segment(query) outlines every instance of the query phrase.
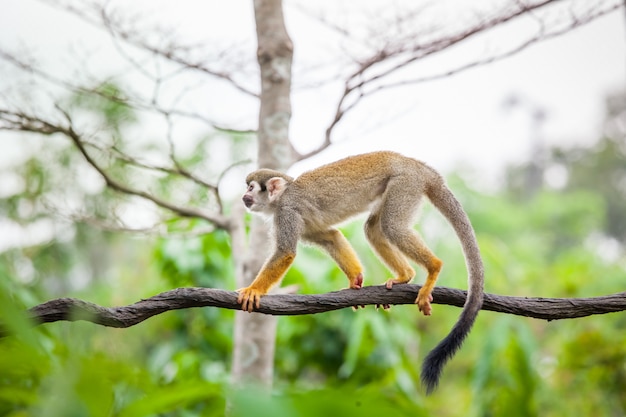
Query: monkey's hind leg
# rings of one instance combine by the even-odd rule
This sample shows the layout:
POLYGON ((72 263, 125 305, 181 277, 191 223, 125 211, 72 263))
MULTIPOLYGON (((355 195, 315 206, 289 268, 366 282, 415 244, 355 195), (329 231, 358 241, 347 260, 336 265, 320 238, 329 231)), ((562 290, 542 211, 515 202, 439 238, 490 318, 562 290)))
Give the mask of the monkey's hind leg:
POLYGON ((340 268, 346 275, 349 281, 350 288, 357 289, 361 288, 363 284, 363 268, 355 252, 343 234, 338 229, 328 229, 330 230, 316 232, 303 236, 304 239, 319 246, 323 249, 333 258, 340 268))
POLYGON ((420 238, 416 236, 418 241, 421 243, 421 246, 414 246, 415 250, 413 259, 424 267, 427 272, 427 277, 422 287, 419 292, 415 302, 418 304, 418 308, 426 315, 431 315, 432 310, 430 302, 433 300, 432 293, 443 265, 442 261, 434 255, 426 245, 422 243, 420 238))
POLYGON ((393 245, 389 241, 382 231, 380 220, 380 213, 374 212, 368 219, 365 224, 365 235, 375 251, 390 269, 396 274, 396 278, 393 278, 386 281, 386 288, 391 289, 394 284, 398 284, 407 283, 411 281, 415 275, 415 272, 399 249, 393 245))
POLYGON ((431 315, 432 311, 431 305, 432 297, 431 293, 434 288, 443 264, 441 260, 435 256, 433 252, 426 246, 414 230, 407 230, 406 234, 402 239, 398 240, 396 244, 402 252, 426 269, 427 275, 425 282, 419 292, 415 302, 418 306, 419 310, 425 315, 431 315))
POLYGON ((419 206, 421 197, 406 192, 406 184, 389 182, 380 210, 380 227, 385 237, 406 256, 425 268, 428 274, 424 284, 418 293, 416 300, 419 310, 425 315, 431 315, 432 311, 431 305, 432 297, 432 292, 443 264, 426 245, 412 227, 414 216, 419 206))

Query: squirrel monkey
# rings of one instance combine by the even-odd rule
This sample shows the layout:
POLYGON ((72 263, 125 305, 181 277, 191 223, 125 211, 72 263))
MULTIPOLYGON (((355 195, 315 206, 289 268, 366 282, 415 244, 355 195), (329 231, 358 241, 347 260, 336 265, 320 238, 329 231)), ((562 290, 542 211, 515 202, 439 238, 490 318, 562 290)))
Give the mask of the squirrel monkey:
POLYGON ((260 298, 283 277, 295 258, 298 239, 323 247, 348 277, 350 288, 359 289, 363 284, 363 268, 354 251, 344 236, 333 226, 363 212, 371 213, 365 224, 365 234, 373 249, 397 276, 386 281, 386 287, 410 282, 416 273, 407 260, 412 260, 426 269, 428 275, 415 301, 420 311, 427 316, 431 314, 432 292, 443 263, 435 256, 412 228, 417 210, 424 195, 447 218, 460 240, 465 257, 469 275, 469 291, 461 315, 449 334, 427 355, 422 367, 421 378, 428 394, 436 387, 444 364, 455 354, 469 332, 482 305, 483 295, 483 265, 475 235, 469 219, 462 207, 436 171, 420 161, 393 152, 381 151, 349 157, 307 172, 295 179, 274 170, 262 169, 250 173, 245 180, 248 186, 242 200, 249 210, 273 218, 273 232, 275 236, 275 249, 250 286, 239 290, 238 302, 242 304, 242 310, 252 311, 260 306, 260 298))

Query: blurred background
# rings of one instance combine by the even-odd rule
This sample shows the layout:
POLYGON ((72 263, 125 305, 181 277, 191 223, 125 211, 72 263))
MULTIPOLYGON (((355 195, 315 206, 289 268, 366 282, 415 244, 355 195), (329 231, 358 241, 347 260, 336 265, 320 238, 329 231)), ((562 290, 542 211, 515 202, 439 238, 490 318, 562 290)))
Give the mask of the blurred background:
MULTIPOLYGON (((0 339, 0 416, 198 416, 229 415, 315 416, 333 411, 336 415, 541 416, 585 415, 622 416, 626 414, 626 316, 622 313, 550 322, 482 311, 466 344, 446 368, 438 391, 426 398, 418 385, 421 359, 449 330, 461 310, 435 304, 432 318, 423 318, 414 306, 394 306, 390 311, 350 310, 278 319, 272 394, 230 383, 235 312, 213 308, 169 312, 127 329, 111 329, 83 322, 51 324, 29 329, 24 314, 27 308, 57 297, 75 297, 105 306, 126 305, 178 286, 236 289, 231 236, 218 219, 240 216, 245 174, 254 168, 258 154, 259 84, 253 2, 0 0, 0 318, 12 336, 0 339), (183 208, 204 210, 199 214, 184 215, 183 208)), ((344 156, 387 148, 424 161, 441 171, 473 221, 486 267, 486 291, 494 294, 539 297, 592 297, 626 291, 626 4, 619 1, 362 1, 283 1, 286 28, 293 42, 290 138, 293 147, 288 166, 292 175, 344 156)), ((456 235, 437 212, 426 203, 417 229, 445 265, 438 285, 466 289, 466 270, 456 235)), ((346 287, 345 277, 327 255, 303 245, 283 284, 295 284, 302 294, 329 292, 346 287)), ((366 285, 382 284, 390 275, 365 242, 360 218, 341 227, 367 268, 366 285)))

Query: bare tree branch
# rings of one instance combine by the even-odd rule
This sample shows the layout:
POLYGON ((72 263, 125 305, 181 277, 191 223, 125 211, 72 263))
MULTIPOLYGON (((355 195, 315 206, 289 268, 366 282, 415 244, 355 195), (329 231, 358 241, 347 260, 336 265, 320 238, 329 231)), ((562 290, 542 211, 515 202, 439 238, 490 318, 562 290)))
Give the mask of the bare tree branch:
MULTIPOLYGON (((171 167, 149 164, 144 162, 127 154, 114 145, 108 149, 104 149, 101 147, 94 144, 89 145, 104 152, 110 152, 114 154, 115 158, 127 164, 150 171, 161 172, 169 175, 181 177, 187 179, 200 186, 209 190, 212 194, 217 202, 219 213, 223 213, 223 205, 221 197, 219 194, 218 186, 209 183, 188 170, 178 161, 173 152, 170 152, 170 159, 173 163, 175 167, 171 167)), ((174 142, 170 141, 171 145, 174 142)))
MULTIPOLYGON (((133 326, 151 317, 169 311, 197 307, 214 307, 240 310, 241 306, 236 302, 237 292, 216 289, 188 287, 170 290, 127 306, 117 307, 103 307, 93 303, 73 298, 58 298, 30 308, 28 313, 36 325, 60 321, 73 321, 82 320, 109 327, 124 328, 133 326)), ((395 285, 390 291, 383 285, 365 287, 359 290, 347 289, 324 294, 304 295, 281 294, 264 296, 257 312, 269 315, 301 315, 322 313, 349 307, 386 304, 391 305, 414 304, 420 286, 412 284, 395 285)), ((626 311, 626 292, 590 298, 537 298, 505 296, 486 293, 482 310, 546 320, 570 319, 622 311, 626 311)), ((467 294, 464 290, 442 287, 436 287, 433 292, 433 303, 460 307, 464 304, 467 294)))
POLYGON ((361 93, 360 98, 364 97, 383 90, 431 81, 451 76, 469 69, 499 61, 512 56, 524 50, 533 44, 560 36, 570 31, 576 27, 583 25, 618 9, 621 5, 617 5, 607 10, 603 10, 595 14, 586 16, 560 29, 550 33, 539 33, 538 35, 528 39, 517 46, 507 51, 465 64, 445 71, 441 73, 384 84, 379 85, 365 92, 361 93))
MULTIPOLYGON (((166 47, 160 47, 147 41, 139 35, 137 31, 126 28, 119 19, 106 9, 108 4, 101 5, 95 2, 84 4, 79 8, 69 3, 61 4, 47 0, 41 1, 62 7, 67 11, 75 15, 99 29, 106 29, 114 39, 120 39, 133 46, 168 60, 186 69, 194 70, 211 76, 226 81, 236 89, 245 94, 252 97, 258 97, 258 94, 235 80, 231 73, 214 69, 199 60, 195 61, 188 56, 183 55, 192 48, 173 44, 166 47)), ((129 62, 141 67, 140 63, 133 59, 129 62)), ((161 29, 154 32, 166 33, 171 31, 161 29)), ((206 57, 208 53, 204 51, 198 55, 206 57)), ((219 62, 220 58, 215 60, 219 62)))
MULTIPOLYGON (((389 22, 390 26, 399 28, 394 35, 384 38, 389 25, 385 26, 385 32, 372 34, 371 38, 384 41, 378 45, 368 45, 369 54, 353 59, 355 65, 350 72, 344 75, 345 82, 330 122, 327 126, 322 144, 306 154, 299 154, 292 150, 297 160, 309 158, 330 146, 335 128, 365 98, 384 90, 440 79, 475 67, 488 64, 513 55, 540 41, 556 37, 625 6, 622 0, 605 0, 590 2, 582 7, 564 10, 559 19, 550 19, 550 11, 567 3, 551 0, 520 1, 514 0, 502 9, 476 16, 472 23, 467 23, 455 32, 419 20, 425 7, 421 6, 393 17, 389 22), (537 23, 537 32, 518 44, 485 57, 473 59, 437 73, 415 77, 395 77, 396 73, 426 57, 431 56, 474 38, 490 30, 503 26, 526 16, 537 23)), ((137 19, 117 13, 108 2, 102 3, 95 1, 81 3, 80 7, 70 2, 62 1, 40 0, 62 8, 98 28, 106 31, 110 34, 119 53, 137 71, 152 80, 154 84, 153 98, 132 94, 125 98, 125 103, 145 111, 158 113, 165 117, 178 116, 202 121, 216 129, 226 131, 231 129, 219 125, 201 114, 164 106, 157 99, 162 83, 188 69, 198 71, 228 82, 236 89, 253 98, 260 98, 258 94, 237 81, 234 73, 213 68, 228 60, 228 48, 215 54, 211 61, 207 61, 208 52, 201 46, 188 46, 180 44, 172 36, 177 31, 160 29, 159 33, 170 34, 156 42, 145 39, 145 30, 136 29, 137 19), (145 58, 139 58, 125 50, 125 46, 144 51, 145 58), (162 73, 160 64, 168 61, 174 64, 175 69, 162 73), (155 72, 148 71, 146 61, 154 60, 155 72), (193 58, 200 55, 202 59, 193 58)), ((54 84, 85 93, 102 95, 107 93, 75 85, 71 80, 63 80, 39 70, 34 64, 18 58, 9 52, 0 50, 0 57, 54 84)), ((320 23, 354 42, 358 42, 349 32, 320 17, 320 23)), ((111 101, 119 98, 106 96, 111 101)))
MULTIPOLYGON (((199 121, 219 131, 244 134, 251 134, 256 133, 256 129, 237 129, 233 127, 224 125, 210 119, 206 116, 196 112, 183 110, 172 107, 167 108, 161 105, 153 98, 149 100, 145 100, 137 95, 131 93, 129 88, 126 88, 124 97, 111 94, 97 86, 93 88, 86 87, 56 76, 39 68, 34 62, 30 62, 6 50, 0 48, 0 58, 20 69, 41 79, 55 86, 61 87, 75 93, 97 96, 115 103, 127 105, 133 108, 151 113, 155 113, 168 118, 176 116, 182 118, 199 121)), ((155 84, 159 83, 159 79, 155 79, 155 84)), ((107 81, 100 81, 100 86, 107 81)))
POLYGON ((383 90, 431 81, 447 77, 475 67, 493 63, 512 56, 541 41, 549 40, 562 35, 576 28, 614 11, 623 6, 616 4, 611 7, 595 12, 571 21, 571 22, 560 29, 545 34, 544 29, 540 29, 537 35, 526 40, 515 47, 503 52, 453 68, 437 74, 382 84, 360 94, 360 98, 364 97, 383 90))
POLYGON ((230 219, 220 213, 214 213, 178 205, 160 198, 148 192, 130 187, 114 179, 94 158, 87 149, 81 136, 75 131, 69 114, 58 108, 64 115, 67 122, 66 126, 52 122, 22 112, 0 109, 0 130, 8 130, 28 132, 49 135, 57 133, 62 134, 71 140, 85 160, 102 178, 108 187, 123 194, 140 197, 184 217, 200 218, 210 222, 219 228, 228 230, 230 226, 230 219))
POLYGON ((584 14, 578 15, 572 11, 569 20, 560 26, 555 24, 551 30, 547 29, 546 24, 535 12, 558 2, 554 0, 543 0, 533 3, 516 2, 516 7, 509 10, 497 13, 492 17, 481 20, 473 26, 452 34, 444 34, 424 43, 416 42, 419 37, 417 33, 392 42, 386 43, 366 58, 361 60, 354 71, 346 77, 343 91, 336 106, 334 116, 326 129, 323 143, 317 148, 305 154, 298 155, 299 160, 308 158, 320 152, 331 145, 333 130, 343 120, 344 116, 358 105, 364 98, 381 91, 393 88, 416 84, 446 77, 475 67, 492 63, 514 55, 539 42, 559 36, 624 7, 624 4, 616 0, 603 5, 590 5, 584 14), (477 59, 439 73, 415 78, 407 78, 385 82, 395 73, 420 60, 448 49, 483 33, 519 18, 524 15, 530 16, 539 24, 537 33, 517 45, 506 50, 481 59, 477 59))

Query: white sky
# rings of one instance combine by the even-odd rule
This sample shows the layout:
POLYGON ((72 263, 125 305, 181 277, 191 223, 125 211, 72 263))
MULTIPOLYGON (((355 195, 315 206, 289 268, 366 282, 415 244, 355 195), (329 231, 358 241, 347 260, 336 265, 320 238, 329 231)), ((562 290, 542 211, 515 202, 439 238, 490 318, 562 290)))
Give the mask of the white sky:
MULTIPOLYGON (((391 90, 366 101, 340 124, 335 133, 336 144, 320 155, 293 168, 293 174, 343 156, 379 149, 392 149, 425 161, 444 172, 461 163, 477 168, 484 182, 496 184, 499 171, 504 164, 526 157, 532 147, 531 109, 540 108, 548 113, 540 135, 544 143, 584 143, 599 138, 606 94, 626 89, 626 51, 625 18, 623 9, 561 37, 538 44, 510 58, 437 81, 391 90), (502 103, 513 94, 521 97, 524 103, 516 109, 505 110, 502 103)), ((129 63, 121 61, 108 35, 74 17, 36 0, 0 0, 0 48, 33 56, 56 76, 68 79, 126 73, 129 63)), ((231 59, 241 59, 253 75, 256 70, 252 0, 142 0, 128 1, 110 0, 111 4, 136 12, 128 19, 142 28, 146 21, 162 25, 164 38, 172 27, 183 41, 195 42, 217 50, 233 46, 231 59)), ((295 46, 294 83, 301 86, 322 65, 326 76, 343 71, 339 44, 331 31, 312 20, 303 9, 314 7, 329 19, 348 26, 362 36, 370 25, 378 23, 380 34, 386 31, 381 26, 380 4, 398 6, 385 9, 384 16, 416 3, 410 0, 319 0, 315 2, 285 0, 287 27, 295 46)), ((290 134, 294 143, 301 151, 312 149, 322 141, 324 131, 331 119, 342 86, 340 81, 325 87, 297 90, 292 94, 293 115, 290 134)), ((187 97, 192 107, 223 123, 242 128, 256 128, 257 103, 221 83, 200 86, 187 97)), ((486 51, 501 50, 525 29, 521 24, 482 38, 464 49, 426 61, 411 69, 425 73, 448 69, 456 63, 482 57, 486 51)), ((433 23, 451 28, 468 14, 459 12, 459 7, 487 9, 488 1, 439 0, 428 9, 433 23)), ((0 220, 4 237, 0 247, 29 244, 59 233, 52 224, 34 224, 29 230, 0 220)), ((19 136, 0 131, 0 167, 18 163, 24 146, 36 146, 40 153, 51 141, 22 143, 19 136)), ((23 80, 13 68, 0 60, 0 104, 5 100, 3 94, 23 80)), ((145 90, 145 81, 135 74, 127 77, 126 87, 145 90)), ((138 132, 149 139, 163 124, 142 125, 138 132)), ((206 126, 195 126, 177 137, 206 134, 206 126)), ((9 193, 10 175, 0 178, 0 197, 9 193)), ((32 90, 27 93, 35 101, 48 99, 46 92, 32 90)), ((241 80, 256 90, 256 77, 241 80)), ((197 78, 181 84, 195 85, 197 78)), ((164 93, 177 96, 177 90, 164 93)), ((234 196, 241 194, 234 186, 234 196)))
MULTIPOLYGON (((540 136, 547 142, 574 143, 599 137, 606 93, 624 88, 626 80, 625 12, 621 10, 559 38, 538 44, 510 58, 437 81, 389 91, 367 101, 341 123, 334 138, 338 145, 303 166, 311 166, 346 155, 377 149, 393 149, 426 161, 444 171, 460 161, 488 172, 496 172, 503 163, 516 160, 528 153, 531 145, 530 110, 532 106, 543 108, 548 114, 540 136), (504 110, 502 103, 513 94, 521 96, 525 104, 513 110, 504 110)), ((109 37, 75 18, 34 0, 0 0, 0 47, 13 51, 24 49, 39 57, 57 74, 85 69, 94 74, 107 68, 117 68, 109 37), (78 57, 85 60, 77 65, 78 57)), ((156 0, 152 1, 114 2, 136 12, 140 18, 174 28, 183 38, 222 46, 235 45, 254 58, 252 1, 156 0)), ((294 92, 291 136, 298 149, 307 150, 318 144, 334 110, 339 91, 336 86, 294 92)), ((289 32, 294 41, 296 54, 296 82, 319 60, 326 64, 333 61, 333 56, 325 56, 326 51, 336 51, 329 34, 301 11, 307 2, 297 3, 287 0, 285 13, 289 32)), ((256 106, 248 99, 238 99, 231 89, 218 86, 214 88, 220 98, 206 97, 197 106, 209 106, 217 119, 241 123, 242 129, 256 125, 256 106)), ((364 13, 357 14, 347 1, 319 1, 315 5, 331 19, 361 30, 375 19, 380 0, 358 2, 364 13)), ((506 44, 508 33, 501 40, 493 36, 477 42, 466 54, 479 54, 506 44)), ((454 9, 462 3, 450 1, 431 13, 443 22, 455 23, 454 9)), ((446 55, 424 63, 424 68, 445 68, 446 55)), ((404 8, 410 1, 384 2, 404 8)), ((478 0, 462 4, 484 6, 484 1, 478 0)))

